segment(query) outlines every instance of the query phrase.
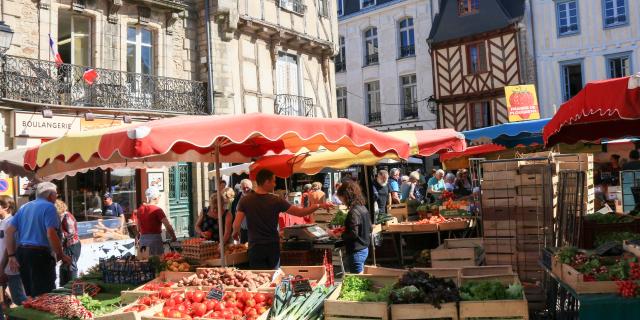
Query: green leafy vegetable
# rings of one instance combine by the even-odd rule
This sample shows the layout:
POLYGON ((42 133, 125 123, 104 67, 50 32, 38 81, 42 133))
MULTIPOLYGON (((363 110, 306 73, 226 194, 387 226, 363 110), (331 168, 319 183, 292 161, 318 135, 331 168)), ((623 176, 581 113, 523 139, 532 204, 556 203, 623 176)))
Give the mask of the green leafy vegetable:
POLYGON ((453 302, 459 301, 459 293, 455 284, 452 280, 433 277, 422 271, 410 270, 401 277, 399 281, 395 286, 390 298, 391 302, 395 304, 414 303, 426 303, 431 304, 439 309, 442 303, 453 302), (419 293, 416 292, 414 288, 418 289, 419 293))
POLYGON ((596 248, 597 247, 605 243, 613 241, 617 242, 621 242, 625 240, 640 240, 640 234, 631 232, 608 232, 610 233, 597 234, 595 240, 594 244, 596 248))
POLYGON ((357 276, 350 275, 345 277, 343 281, 341 293, 338 299, 345 301, 374 302, 387 301, 390 293, 392 289, 391 285, 376 289, 372 281, 366 278, 357 276))
POLYGON ((603 214, 595 213, 586 215, 584 219, 587 221, 596 223, 600 224, 619 223, 626 223, 633 222, 634 218, 630 216, 618 216, 614 214, 603 214))
POLYGON ((347 215, 344 211, 340 210, 338 210, 334 216, 330 223, 331 225, 340 226, 344 226, 346 219, 347 215))
POLYGON ((460 295, 463 301, 469 301, 501 300, 509 299, 521 299, 523 296, 523 287, 519 284, 512 284, 508 286, 503 284, 499 281, 495 280, 490 280, 486 281, 472 281, 465 284, 460 288, 460 295))

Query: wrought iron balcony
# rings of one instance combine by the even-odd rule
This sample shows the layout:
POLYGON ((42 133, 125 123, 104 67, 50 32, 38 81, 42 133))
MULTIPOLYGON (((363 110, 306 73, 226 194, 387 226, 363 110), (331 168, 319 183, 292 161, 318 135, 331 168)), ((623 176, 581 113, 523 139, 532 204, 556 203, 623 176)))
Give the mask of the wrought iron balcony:
POLYGON ((365 55, 365 66, 374 65, 372 64, 377 64, 379 60, 378 59, 378 53, 373 53, 371 54, 365 55))
POLYGON ((403 119, 413 119, 418 117, 418 112, 417 103, 409 103, 405 105, 404 105, 402 109, 402 113, 403 119))
POLYGON ((12 100, 53 105, 94 107, 106 109, 167 113, 207 114, 206 86, 202 82, 96 68, 97 77, 92 84, 82 76, 89 67, 67 64, 59 64, 49 61, 10 56, 6 56, 0 79, 2 91, 2 98, 12 100))
POLYGON ((376 123, 381 122, 381 112, 379 111, 375 112, 370 112, 368 116, 368 123, 376 123))
POLYGON ((400 57, 405 57, 414 56, 415 54, 415 45, 409 45, 405 46, 401 46, 400 49, 400 57))
POLYGON ((299 116, 312 117, 316 117, 315 107, 313 104, 313 99, 311 98, 301 96, 285 94, 276 95, 274 110, 275 114, 284 115, 299 116))
POLYGON ((335 63, 335 72, 342 72, 346 71, 346 63, 344 61, 336 60, 335 63))

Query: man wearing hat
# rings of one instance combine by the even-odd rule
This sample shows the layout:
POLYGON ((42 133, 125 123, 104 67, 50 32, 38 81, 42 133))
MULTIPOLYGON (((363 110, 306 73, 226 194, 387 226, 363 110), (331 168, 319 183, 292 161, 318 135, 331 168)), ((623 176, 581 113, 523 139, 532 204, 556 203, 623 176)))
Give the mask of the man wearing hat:
POLYGON ((103 195, 103 208, 102 215, 105 217, 113 217, 121 219, 121 223, 123 227, 126 221, 124 213, 124 210, 120 204, 116 202, 113 202, 112 195, 108 192, 103 195))

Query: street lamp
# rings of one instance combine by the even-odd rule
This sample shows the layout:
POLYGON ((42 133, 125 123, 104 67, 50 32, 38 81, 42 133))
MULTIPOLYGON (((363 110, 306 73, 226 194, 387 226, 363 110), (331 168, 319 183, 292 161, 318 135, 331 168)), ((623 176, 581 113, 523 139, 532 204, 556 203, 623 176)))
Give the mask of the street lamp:
POLYGON ((433 94, 428 98, 427 103, 427 105, 429 110, 432 114, 436 114, 437 113, 438 103, 433 94))
POLYGON ((0 54, 4 55, 9 49, 11 44, 13 35, 14 33, 10 26, 6 24, 5 23, 4 21, 0 21, 0 54))

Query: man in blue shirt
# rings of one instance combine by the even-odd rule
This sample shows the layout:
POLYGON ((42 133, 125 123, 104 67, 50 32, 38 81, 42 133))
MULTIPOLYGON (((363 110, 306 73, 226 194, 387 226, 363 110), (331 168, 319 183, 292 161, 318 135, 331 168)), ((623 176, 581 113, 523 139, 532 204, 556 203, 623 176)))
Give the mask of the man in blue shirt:
POLYGON ((124 215, 124 211, 122 207, 119 203, 113 202, 112 195, 109 193, 105 193, 103 197, 103 205, 104 203, 103 212, 103 216, 110 217, 120 217, 124 215))
POLYGON ((389 185, 391 197, 392 204, 399 204, 401 200, 400 197, 400 170, 397 168, 392 168, 390 171, 389 185))
POLYGON ((71 258, 64 254, 58 234, 60 223, 54 204, 57 198, 57 189, 54 183, 47 182, 39 183, 36 189, 36 199, 22 206, 17 212, 7 229, 6 239, 10 270, 14 272, 20 272, 25 291, 28 296, 35 297, 52 291, 55 287, 56 273, 55 269, 56 263, 53 253, 58 260, 66 264, 71 264, 71 258), (15 236, 17 231, 17 239, 15 236))

